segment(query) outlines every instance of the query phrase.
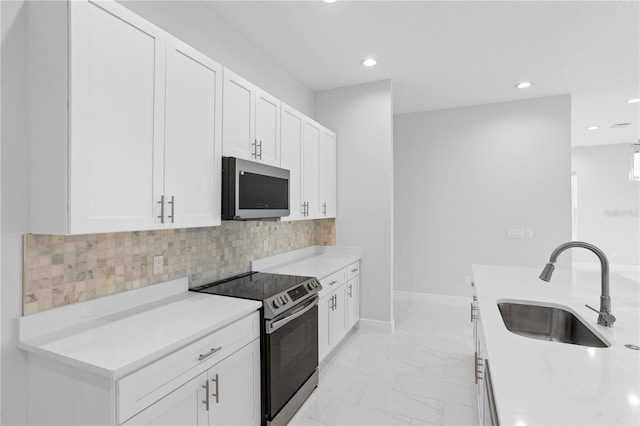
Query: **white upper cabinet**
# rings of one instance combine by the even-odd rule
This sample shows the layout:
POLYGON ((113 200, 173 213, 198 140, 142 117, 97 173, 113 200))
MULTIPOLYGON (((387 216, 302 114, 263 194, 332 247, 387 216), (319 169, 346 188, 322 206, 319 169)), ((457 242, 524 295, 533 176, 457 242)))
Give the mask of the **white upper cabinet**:
POLYGON ((30 232, 50 234, 78 234, 157 229, 168 227, 212 226, 220 223, 221 123, 222 67, 115 2, 79 0, 67 2, 36 2, 30 10, 30 57, 29 68, 33 86, 42 88, 31 93, 29 109, 31 181, 30 199, 31 203, 30 232))
POLYGON ((303 218, 302 214, 303 210, 301 198, 302 177, 301 172, 302 138, 304 122, 304 116, 300 113, 287 105, 282 104, 281 115, 281 167, 290 170, 290 215, 281 219, 284 220, 298 220, 303 218))
POLYGON ((254 86, 231 71, 225 68, 224 70, 223 133, 223 152, 225 156, 235 157, 253 160, 255 155, 255 91, 254 86))
POLYGON ((336 134, 325 128, 322 128, 320 139, 319 158, 319 199, 320 217, 327 218, 336 218, 336 134))
POLYGON ((320 218, 319 189, 319 151, 322 126, 307 117, 304 122, 303 130, 302 151, 302 194, 303 216, 309 219, 320 218))
POLYGON ((164 195, 165 225, 179 227, 219 226, 221 214, 220 208, 222 147, 221 143, 222 79, 222 67, 202 54, 175 39, 170 38, 167 46, 165 136, 164 191, 156 194, 156 201, 164 195))
POLYGON ((84 233, 157 228, 160 224, 155 217, 153 200, 162 187, 165 48, 165 36, 159 29, 117 4, 108 2, 73 1, 69 3, 70 17, 69 29, 70 35, 69 169, 70 179, 68 233, 84 233))
POLYGON ((256 154, 257 160, 275 166, 280 166, 280 117, 280 111, 281 105, 280 101, 262 90, 256 89, 255 139, 257 146, 257 150, 256 154))
POLYGON ((231 71, 224 68, 223 124, 223 152, 225 156, 229 156, 262 162, 275 166, 280 166, 280 101, 231 71))

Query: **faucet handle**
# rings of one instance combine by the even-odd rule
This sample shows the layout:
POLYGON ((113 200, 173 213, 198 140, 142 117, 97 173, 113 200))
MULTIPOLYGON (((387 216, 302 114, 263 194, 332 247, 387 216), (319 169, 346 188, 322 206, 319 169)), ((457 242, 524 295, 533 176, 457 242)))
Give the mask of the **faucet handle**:
POLYGON ((616 318, 613 314, 606 312, 600 311, 586 304, 585 305, 586 307, 590 309, 599 314, 598 320, 598 324, 601 325, 609 327, 613 325, 613 324, 616 320, 616 318))

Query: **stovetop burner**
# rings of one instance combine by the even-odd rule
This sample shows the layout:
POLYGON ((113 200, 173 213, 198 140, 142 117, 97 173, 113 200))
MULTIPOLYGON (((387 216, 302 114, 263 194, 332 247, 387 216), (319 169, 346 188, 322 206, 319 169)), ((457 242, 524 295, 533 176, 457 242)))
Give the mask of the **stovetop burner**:
POLYGON ((322 288, 316 278, 300 276, 255 272, 251 272, 190 289, 193 291, 205 293, 253 300, 262 301, 265 308, 265 318, 271 318, 295 306, 299 300, 304 301, 310 296, 319 292, 322 288))

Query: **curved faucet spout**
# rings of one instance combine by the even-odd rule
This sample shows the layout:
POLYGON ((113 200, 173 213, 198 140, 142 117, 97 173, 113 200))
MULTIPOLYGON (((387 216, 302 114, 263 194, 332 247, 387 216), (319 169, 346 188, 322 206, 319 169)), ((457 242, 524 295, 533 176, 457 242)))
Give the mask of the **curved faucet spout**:
POLYGON ((559 246, 553 251, 550 257, 549 262, 545 267, 539 278, 544 281, 550 281, 553 272, 555 267, 554 265, 559 255, 567 249, 577 247, 584 248, 592 252, 599 258, 601 265, 601 288, 600 307, 598 321, 598 325, 611 326, 616 319, 611 313, 611 304, 609 278, 609 265, 607 257, 601 249, 589 243, 578 241, 570 241, 559 246))

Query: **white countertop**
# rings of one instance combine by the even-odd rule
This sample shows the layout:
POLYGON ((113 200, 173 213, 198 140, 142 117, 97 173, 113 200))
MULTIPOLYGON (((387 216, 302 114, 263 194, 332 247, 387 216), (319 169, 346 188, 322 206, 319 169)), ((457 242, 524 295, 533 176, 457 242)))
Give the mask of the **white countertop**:
POLYGON ((185 281, 164 283, 173 286, 167 295, 148 304, 149 296, 153 291, 162 292, 162 284, 52 310, 22 318, 19 347, 26 351, 36 353, 110 378, 117 379, 146 364, 233 322, 261 308, 260 302, 189 292, 185 281), (46 325, 49 329, 47 333, 39 335, 33 330, 41 329, 46 325), (50 325, 58 321, 59 327, 50 325), (141 302, 136 307, 135 300, 141 302))
POLYGON ((480 265, 473 265, 473 272, 499 419, 502 425, 640 425, 640 351, 626 349, 625 344, 640 345, 640 284, 612 273, 610 289, 613 313, 617 320, 612 328, 596 326, 598 315, 584 306, 586 303, 598 309, 601 289, 600 272, 556 270, 548 284, 537 278, 544 265, 537 269, 480 265), (596 348, 531 339, 510 332, 505 327, 496 303, 502 299, 545 302, 570 307, 612 345, 607 348, 596 348))
POLYGON ((344 267, 361 259, 360 248, 354 247, 318 246, 313 246, 289 252, 285 254, 257 260, 252 263, 252 270, 255 271, 284 274, 292 275, 313 276, 319 280, 344 267))

